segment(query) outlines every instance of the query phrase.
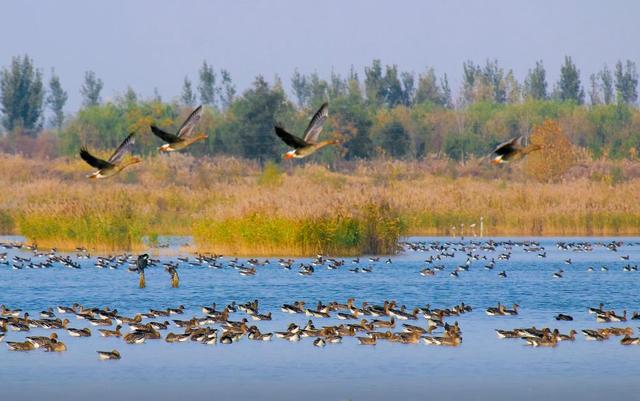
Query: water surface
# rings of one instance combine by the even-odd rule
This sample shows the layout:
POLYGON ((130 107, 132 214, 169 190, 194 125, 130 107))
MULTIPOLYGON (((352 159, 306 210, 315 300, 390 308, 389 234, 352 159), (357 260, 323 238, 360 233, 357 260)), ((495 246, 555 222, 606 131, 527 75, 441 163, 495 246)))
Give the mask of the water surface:
MULTIPOLYGON (((640 309, 639 272, 623 272, 623 265, 640 261, 640 246, 637 238, 562 238, 562 242, 585 241, 592 243, 625 242, 616 253, 598 244, 589 253, 557 249, 555 238, 526 238, 539 241, 548 254, 544 259, 513 245, 511 260, 497 262, 494 270, 484 270, 485 260, 472 261, 470 269, 454 280, 448 273, 466 260, 465 252, 456 250, 454 258, 442 260, 445 270, 430 278, 419 274, 431 252, 406 251, 392 258, 393 263, 371 262, 363 257, 359 266, 373 266, 373 273, 353 274, 351 261, 337 271, 316 266, 316 273, 308 277, 297 275, 297 269, 283 270, 273 259, 268 266, 259 266, 256 276, 244 277, 230 267, 219 270, 180 264, 181 287, 170 289, 169 275, 160 268, 147 271, 147 289, 137 289, 137 276, 122 268, 118 270, 96 269, 94 259, 82 260, 80 270, 62 268, 13 270, 0 264, 0 303, 36 314, 47 307, 77 302, 86 306, 111 307, 126 315, 183 304, 187 309, 186 316, 201 315, 200 306, 260 299, 262 313, 273 312, 273 322, 257 322, 262 331, 284 330, 290 321, 304 325, 308 317, 281 313, 279 305, 301 299, 311 304, 356 298, 357 302, 381 303, 390 298, 411 309, 415 306, 450 307, 462 301, 474 307, 473 312, 457 317, 463 332, 463 344, 456 349, 380 342, 376 347, 359 346, 353 337, 321 349, 312 346, 312 338, 294 344, 275 338, 270 342, 256 342, 245 339, 237 344, 208 346, 195 343, 168 344, 163 341, 149 341, 141 345, 126 345, 122 340, 98 337, 72 338, 62 331, 57 332, 70 350, 62 354, 9 352, 4 344, 0 349, 0 386, 5 400, 59 399, 70 400, 102 400, 125 399, 148 400, 233 400, 256 399, 279 400, 556 400, 639 399, 640 346, 621 347, 618 336, 606 342, 586 342, 581 334, 574 343, 564 342, 554 349, 533 349, 516 340, 499 340, 493 329, 535 326, 557 327, 564 333, 572 329, 630 326, 638 333, 637 322, 599 324, 585 310, 603 301, 608 309, 633 311, 640 309), (488 317, 483 310, 499 302, 521 305, 521 314, 514 317, 488 317), (121 361, 98 361, 95 351, 117 348, 123 356, 121 361), (556 322, 552 317, 559 312, 574 315, 574 322, 556 322), (559 269, 566 271, 562 280, 551 277, 559 269), (501 270, 507 271, 507 279, 497 277, 501 270), (629 254, 629 262, 619 258, 629 254), (563 261, 572 258, 571 266, 563 261)), ((478 249, 472 252, 491 259, 508 250, 503 244, 494 252, 478 249)), ((333 319, 313 319, 317 327, 339 322, 333 319)), ((21 340, 25 333, 8 332, 6 340, 21 340)), ((10 249, 8 254, 29 257, 29 252, 10 249)), ((32 329, 27 335, 48 335, 48 331, 32 329)), ((447 238, 412 238, 424 241, 452 241, 447 238)), ((72 318, 72 327, 84 327, 86 323, 72 318)), ((455 249, 471 242, 456 240, 455 249)), ((238 320, 246 315, 237 312, 231 319, 238 320)), ((162 261, 177 259, 161 256, 162 261)))

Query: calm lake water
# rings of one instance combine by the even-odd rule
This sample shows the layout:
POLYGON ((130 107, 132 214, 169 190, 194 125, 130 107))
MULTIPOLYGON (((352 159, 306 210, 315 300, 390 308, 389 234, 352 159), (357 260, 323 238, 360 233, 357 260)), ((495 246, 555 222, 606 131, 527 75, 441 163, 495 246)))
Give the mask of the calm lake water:
MULTIPOLYGON (((290 321, 303 325, 309 317, 282 313, 279 305, 302 299, 313 305, 319 300, 345 302, 348 297, 377 304, 391 298, 411 309, 415 306, 451 307, 463 301, 475 308, 472 312, 446 320, 460 322, 464 342, 457 348, 379 342, 375 347, 359 346, 354 338, 345 337, 342 343, 316 348, 309 337, 295 344, 274 337, 272 342, 258 342, 245 339, 236 344, 207 346, 192 342, 173 344, 153 340, 141 345, 127 345, 121 339, 101 338, 95 329, 92 338, 72 338, 64 331, 57 332, 70 351, 56 355, 39 351, 23 353, 9 351, 3 343, 0 347, 0 386, 3 400, 186 400, 532 400, 640 400, 640 346, 621 346, 618 337, 602 342, 586 341, 580 332, 575 342, 562 342, 555 348, 530 348, 519 340, 499 340, 493 330, 532 326, 559 328, 564 334, 573 329, 631 326, 638 336, 640 321, 630 320, 625 323, 597 323, 587 308, 604 301, 606 309, 627 310, 629 314, 640 309, 640 272, 623 272, 623 265, 640 263, 640 238, 525 238, 538 241, 547 253, 546 259, 513 244, 510 261, 497 260, 510 245, 500 244, 494 252, 478 248, 472 253, 496 259, 494 270, 484 270, 485 260, 476 260, 456 280, 448 275, 468 258, 460 248, 470 240, 454 242, 455 257, 436 262, 446 267, 434 277, 424 277, 419 274, 429 256, 437 252, 406 251, 392 258, 391 264, 361 260, 360 267, 373 266, 373 272, 356 274, 348 270, 356 266, 348 259, 346 265, 334 271, 320 265, 312 276, 300 276, 296 269, 284 270, 272 258, 270 266, 258 266, 256 276, 245 277, 229 266, 219 270, 180 264, 181 288, 170 289, 169 275, 160 268, 147 270, 147 289, 137 289, 137 276, 123 267, 117 270, 95 269, 95 259, 81 260, 81 270, 61 268, 12 270, 10 266, 0 265, 0 303, 30 312, 35 317, 43 309, 77 302, 86 306, 111 307, 126 315, 184 304, 187 310, 179 319, 202 315, 201 306, 260 299, 260 313, 273 312, 274 321, 256 322, 262 331, 284 330, 290 321), (488 317, 483 310, 498 303, 521 305, 520 315, 512 317, 488 317), (594 245, 591 251, 560 250, 556 242, 586 241, 594 245), (123 356, 121 361, 98 361, 96 351, 117 348, 123 356), (559 312, 573 315, 573 322, 557 322, 552 318, 559 312), (616 252, 597 244, 624 241, 616 252), (553 273, 563 268, 565 277, 554 280, 553 273), (501 270, 506 270, 508 278, 497 277, 501 270)), ((48 335, 49 331, 33 329, 28 334, 10 331, 4 341, 20 341, 27 335, 48 335)), ((10 256, 30 257, 29 251, 1 250, 10 256)), ((316 326, 340 323, 337 319, 313 319, 316 326)), ((411 238, 415 241, 453 241, 448 238, 411 238)), ((72 319, 71 327, 87 327, 87 321, 72 319)), ((238 312, 230 317, 238 321, 247 315, 238 312)), ((161 257, 162 261, 178 260, 174 257, 161 257)), ((426 325, 422 317, 416 324, 426 325)))

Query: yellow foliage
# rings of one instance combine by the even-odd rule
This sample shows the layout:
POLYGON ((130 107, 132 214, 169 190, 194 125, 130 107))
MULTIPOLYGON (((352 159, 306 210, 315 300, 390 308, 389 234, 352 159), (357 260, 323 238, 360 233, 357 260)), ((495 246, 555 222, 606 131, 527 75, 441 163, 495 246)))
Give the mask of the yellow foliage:
POLYGON ((524 171, 530 177, 541 182, 558 181, 574 165, 576 157, 573 146, 556 121, 547 119, 542 124, 534 126, 529 138, 530 145, 540 145, 543 149, 530 153, 527 157, 524 164, 524 171))

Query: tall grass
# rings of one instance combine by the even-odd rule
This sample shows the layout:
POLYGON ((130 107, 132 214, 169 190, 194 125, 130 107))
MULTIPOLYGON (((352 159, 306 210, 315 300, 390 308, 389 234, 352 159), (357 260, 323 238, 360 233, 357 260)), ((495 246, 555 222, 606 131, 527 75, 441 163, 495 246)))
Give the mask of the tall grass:
POLYGON ((569 172, 564 181, 547 184, 528 181, 518 165, 505 169, 493 169, 474 160, 462 165, 439 159, 416 163, 382 161, 345 164, 336 172, 315 164, 268 166, 265 171, 253 162, 228 158, 194 158, 180 154, 150 158, 112 179, 94 182, 84 178, 89 168, 78 160, 38 161, 0 153, 0 232, 23 235, 43 247, 73 248, 79 246, 105 250, 132 250, 144 247, 144 238, 155 238, 159 235, 193 235, 198 250, 241 255, 311 255, 317 253, 344 255, 367 253, 394 253, 399 236, 408 235, 460 235, 464 223, 466 235, 479 234, 479 219, 484 217, 484 235, 640 235, 640 204, 636 201, 640 188, 640 162, 585 162, 569 172))

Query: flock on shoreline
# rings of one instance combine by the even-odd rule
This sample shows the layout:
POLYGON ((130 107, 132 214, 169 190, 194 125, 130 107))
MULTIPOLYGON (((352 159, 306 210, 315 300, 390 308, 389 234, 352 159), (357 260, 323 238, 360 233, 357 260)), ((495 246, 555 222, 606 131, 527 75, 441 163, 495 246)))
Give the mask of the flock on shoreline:
MULTIPOLYGON (((283 159, 302 159, 325 147, 339 144, 338 140, 318 140, 329 114, 329 105, 325 101, 312 117, 302 136, 292 134, 279 124, 274 126, 275 134, 288 146, 292 149, 283 155, 283 159)), ((129 153, 135 142, 135 132, 129 134, 107 160, 100 159, 92 154, 84 147, 80 148, 79 156, 88 164, 98 170, 91 174, 87 178, 95 179, 111 177, 119 173, 127 167, 144 161, 136 155, 125 160, 124 156, 129 153)), ((195 108, 175 133, 170 133, 154 125, 150 125, 150 131, 165 143, 157 149, 160 153, 167 153, 182 150, 200 141, 205 140, 208 136, 203 133, 195 133, 195 129, 202 116, 203 109, 201 105, 195 108)), ((518 136, 498 145, 493 152, 491 164, 501 164, 522 159, 529 153, 543 149, 544 145, 536 144, 525 145, 526 140, 525 136, 518 136)))

